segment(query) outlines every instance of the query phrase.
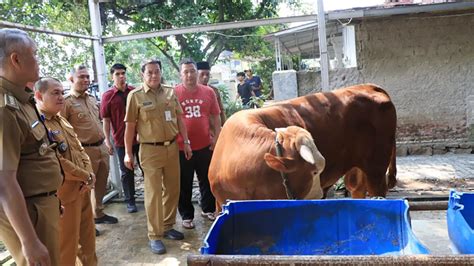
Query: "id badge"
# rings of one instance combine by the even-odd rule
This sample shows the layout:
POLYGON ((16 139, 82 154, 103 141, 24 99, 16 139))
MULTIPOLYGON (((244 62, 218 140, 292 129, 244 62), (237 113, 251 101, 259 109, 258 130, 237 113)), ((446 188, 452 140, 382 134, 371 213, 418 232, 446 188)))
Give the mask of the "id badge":
POLYGON ((166 110, 165 113, 165 121, 172 121, 171 111, 170 110, 166 110))

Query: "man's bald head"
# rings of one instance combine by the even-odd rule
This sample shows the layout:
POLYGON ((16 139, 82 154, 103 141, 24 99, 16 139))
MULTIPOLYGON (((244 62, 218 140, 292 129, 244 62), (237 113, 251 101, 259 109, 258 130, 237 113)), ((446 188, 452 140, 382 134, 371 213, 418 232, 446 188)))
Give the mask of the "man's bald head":
POLYGON ((5 28, 0 30, 0 67, 4 67, 7 60, 13 52, 23 53, 24 49, 30 47, 34 45, 34 41, 29 37, 27 33, 21 30, 17 29, 11 29, 5 28))

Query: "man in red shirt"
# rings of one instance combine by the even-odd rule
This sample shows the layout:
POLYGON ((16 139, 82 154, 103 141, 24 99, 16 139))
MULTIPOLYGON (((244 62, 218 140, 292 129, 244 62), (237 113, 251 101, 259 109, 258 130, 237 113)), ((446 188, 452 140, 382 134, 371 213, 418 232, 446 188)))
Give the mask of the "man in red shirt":
POLYGON ((182 117, 188 130, 188 136, 193 154, 192 158, 188 160, 185 157, 183 140, 181 136, 177 137, 180 151, 180 172, 181 182, 180 195, 178 209, 183 221, 183 227, 190 229, 194 228, 193 220, 194 218, 194 208, 191 201, 194 172, 196 172, 199 182, 201 198, 200 203, 202 211, 202 215, 211 220, 215 220, 215 199, 211 192, 208 177, 208 171, 213 149, 221 129, 220 124, 220 111, 216 96, 213 90, 209 87, 204 85, 198 84, 198 75, 196 63, 191 59, 183 59, 180 63, 180 75, 182 83, 175 87, 175 92, 181 106, 184 111, 182 117), (214 131, 212 135, 210 131, 210 122, 214 131))
MULTIPOLYGON (((107 147, 109 155, 114 155, 114 148, 111 143, 110 132, 112 128, 113 142, 119 159, 121 174, 121 179, 125 197, 125 201, 127 204, 127 210, 130 214, 138 211, 135 202, 135 188, 134 171, 129 169, 124 165, 125 147, 124 142, 125 124, 124 120, 125 114, 126 100, 129 92, 135 88, 126 84, 126 67, 122 64, 115 64, 111 67, 110 71, 114 84, 110 89, 103 94, 101 102, 101 115, 103 119, 103 127, 105 138, 105 143, 107 147)), ((135 139, 133 146, 133 152, 138 160, 138 150, 139 146, 135 139)))

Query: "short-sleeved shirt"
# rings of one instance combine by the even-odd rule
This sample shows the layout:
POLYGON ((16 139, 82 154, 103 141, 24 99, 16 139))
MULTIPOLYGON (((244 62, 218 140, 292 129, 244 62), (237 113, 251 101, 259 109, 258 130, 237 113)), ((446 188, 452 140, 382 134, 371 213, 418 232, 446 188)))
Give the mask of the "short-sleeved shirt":
POLYGON ((79 194, 80 188, 83 182, 87 182, 89 176, 93 171, 89 157, 82 146, 73 128, 67 120, 59 115, 52 116, 42 112, 45 117, 45 123, 50 133, 51 138, 64 148, 67 147, 65 150, 57 149, 56 150, 61 165, 65 175, 65 181, 57 193, 63 203, 68 203, 77 198, 79 194))
POLYGON ((238 94, 240 95, 243 105, 248 105, 251 95, 252 97, 251 91, 252 91, 251 87, 249 83, 244 82, 243 84, 238 84, 237 87, 238 94))
MULTIPOLYGON (((192 91, 186 89, 182 83, 176 86, 175 91, 181 106, 184 112, 182 115, 183 120, 186 126, 188 137, 191 143, 191 150, 199 150, 210 145, 210 129, 209 119, 211 115, 219 115, 220 111, 215 93, 210 87, 201 84, 197 84, 195 89, 192 91)), ((183 138, 179 134, 178 141, 180 150, 184 150, 183 138)))
POLYGON ((113 137, 114 145, 118 147, 124 147, 125 122, 124 121, 126 109, 126 103, 129 92, 136 88, 126 85, 125 91, 121 91, 114 86, 105 92, 102 96, 100 112, 102 118, 106 118, 110 119, 113 137))
POLYGON ((65 101, 65 105, 60 114, 73 126, 82 144, 94 144, 104 140, 105 138, 100 120, 98 104, 94 96, 90 95, 86 92, 82 94, 79 94, 72 90, 69 95, 66 96, 65 101))
POLYGON ((163 84, 157 89, 152 89, 145 84, 130 92, 127 98, 126 114, 124 122, 135 122, 140 143, 163 142, 173 140, 179 132, 178 128, 177 117, 183 113, 176 96, 172 87, 163 84))
POLYGON ((260 89, 259 89, 261 85, 262 84, 261 80, 259 76, 252 76, 252 78, 250 79, 246 79, 246 81, 251 87, 254 91, 255 94, 258 98, 262 94, 260 89), (258 88, 258 89, 254 89, 254 88, 258 88))
POLYGON ((55 191, 59 188, 63 179, 59 162, 54 150, 50 148, 46 130, 41 119, 36 113, 34 104, 31 100, 33 96, 31 90, 17 86, 0 76, 0 166, 0 171, 17 171, 17 179, 20 187, 25 197, 33 196, 38 194, 55 191))

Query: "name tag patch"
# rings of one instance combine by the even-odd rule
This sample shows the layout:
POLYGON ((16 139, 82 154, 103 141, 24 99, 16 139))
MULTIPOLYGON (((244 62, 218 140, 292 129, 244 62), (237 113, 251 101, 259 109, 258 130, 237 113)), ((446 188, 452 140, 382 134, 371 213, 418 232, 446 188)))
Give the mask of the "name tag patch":
POLYGON ((145 106, 149 106, 153 104, 151 101, 146 101, 148 102, 143 102, 142 104, 145 108, 145 106))
POLYGON ((172 121, 171 111, 167 110, 165 112, 165 121, 172 121))

